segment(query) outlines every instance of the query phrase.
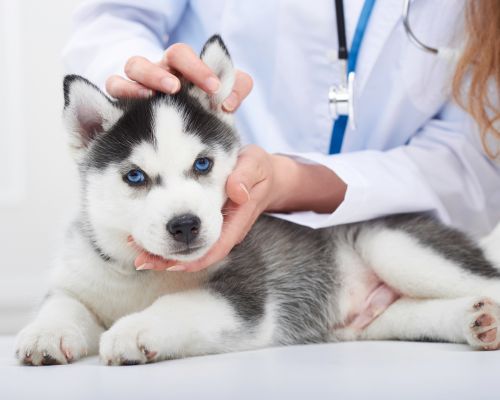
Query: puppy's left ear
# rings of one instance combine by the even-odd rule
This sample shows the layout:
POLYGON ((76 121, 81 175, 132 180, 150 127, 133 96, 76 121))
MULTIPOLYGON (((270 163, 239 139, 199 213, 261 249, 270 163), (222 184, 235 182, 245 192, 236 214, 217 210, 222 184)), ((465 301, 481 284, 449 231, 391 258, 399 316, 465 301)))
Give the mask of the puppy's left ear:
POLYGON ((221 87, 217 93, 213 95, 209 95, 196 86, 190 88, 189 93, 198 98, 204 107, 229 119, 231 115, 224 112, 221 107, 222 102, 229 96, 233 88, 235 80, 235 70, 229 53, 223 41, 220 36, 216 34, 211 37, 205 44, 200 55, 201 60, 214 72, 221 82, 221 87))

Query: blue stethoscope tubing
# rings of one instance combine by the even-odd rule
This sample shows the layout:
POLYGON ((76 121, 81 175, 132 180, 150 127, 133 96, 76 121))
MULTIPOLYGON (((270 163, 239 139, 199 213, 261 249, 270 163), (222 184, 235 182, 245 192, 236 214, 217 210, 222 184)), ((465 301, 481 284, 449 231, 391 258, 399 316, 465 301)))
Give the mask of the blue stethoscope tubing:
MULTIPOLYGON (((351 47, 350 53, 348 53, 345 44, 345 26, 342 0, 336 0, 337 26, 339 45, 339 59, 347 58, 347 75, 352 72, 355 72, 359 52, 364 35, 376 0, 365 0, 355 31, 351 47)), ((348 121, 348 115, 340 115, 335 121, 333 126, 329 150, 329 154, 336 154, 340 153, 346 130, 348 121)))
MULTIPOLYGON (((358 55, 368 22, 376 0, 365 0, 356 28, 351 48, 350 54, 348 54, 346 42, 345 24, 343 6, 343 0, 335 0, 335 4, 337 23, 337 30, 339 46, 338 55, 338 59, 347 63, 346 70, 348 84, 347 85, 347 95, 344 91, 340 99, 343 103, 350 102, 348 115, 341 114, 337 117, 333 125, 329 151, 330 155, 340 153, 345 133, 348 123, 349 114, 353 117, 353 80, 354 76, 358 55)), ((417 38, 410 25, 410 14, 411 0, 404 0, 403 5, 403 23, 405 31, 410 41, 418 48, 424 51, 438 56, 446 60, 452 65, 456 64, 460 55, 460 49, 456 49, 445 47, 440 47, 436 48, 427 45, 417 38)), ((338 99, 333 98, 333 102, 336 103, 338 99)), ((336 115, 338 115, 338 110, 335 111, 336 115)))

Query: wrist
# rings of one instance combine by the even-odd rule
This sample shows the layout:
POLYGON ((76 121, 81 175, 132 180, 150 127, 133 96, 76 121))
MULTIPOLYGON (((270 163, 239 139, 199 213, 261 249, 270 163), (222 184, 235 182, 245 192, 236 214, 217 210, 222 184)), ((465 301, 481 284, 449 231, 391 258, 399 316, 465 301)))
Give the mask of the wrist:
POLYGON ((270 154, 273 173, 272 193, 268 207, 268 211, 284 211, 290 208, 291 204, 291 199, 296 191, 296 187, 300 184, 300 173, 299 171, 300 167, 296 161, 288 157, 279 155, 270 154))
POLYGON ((299 162, 289 157, 272 154, 271 161, 273 168, 273 192, 268 206, 267 211, 283 212, 302 211, 312 211, 320 213, 332 213, 341 204, 344 199, 347 188, 346 183, 339 178, 331 169, 319 164, 307 164, 299 162))

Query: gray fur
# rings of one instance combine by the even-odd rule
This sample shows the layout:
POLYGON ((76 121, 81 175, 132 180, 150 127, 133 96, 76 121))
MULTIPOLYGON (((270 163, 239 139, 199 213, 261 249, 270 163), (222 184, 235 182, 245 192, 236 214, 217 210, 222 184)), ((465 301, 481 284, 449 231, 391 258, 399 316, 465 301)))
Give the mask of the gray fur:
POLYGON ((464 233, 438 223, 431 216, 420 214, 405 214, 387 217, 379 221, 390 228, 403 230, 415 238, 425 246, 432 249, 448 260, 452 261, 465 270, 473 274, 489 278, 500 278, 500 271, 486 258, 482 249, 471 239, 464 234, 464 233))
POLYGON ((335 281, 336 265, 334 259, 335 244, 332 238, 332 229, 315 230, 263 215, 254 226, 242 244, 235 247, 228 257, 227 264, 213 275, 209 282, 209 287, 230 300, 242 318, 248 323, 255 323, 263 316, 265 303, 273 303, 277 305, 277 315, 279 330, 275 339, 277 344, 308 343, 326 341, 330 334, 335 308, 335 293, 339 283, 335 281))
POLYGON ((359 233, 376 225, 403 231, 472 274, 492 278, 500 278, 500 273, 484 256, 481 249, 462 233, 445 226, 428 216, 419 214, 406 214, 382 218, 367 222, 315 230, 263 215, 253 227, 243 243, 235 247, 228 257, 226 265, 215 274, 209 282, 209 287, 228 299, 246 323, 255 324, 264 316, 264 303, 277 303, 279 332, 275 344, 292 344, 326 342, 331 339, 332 327, 340 322, 336 307, 336 297, 341 285, 338 279, 336 261, 338 244, 347 245, 356 253, 359 233))

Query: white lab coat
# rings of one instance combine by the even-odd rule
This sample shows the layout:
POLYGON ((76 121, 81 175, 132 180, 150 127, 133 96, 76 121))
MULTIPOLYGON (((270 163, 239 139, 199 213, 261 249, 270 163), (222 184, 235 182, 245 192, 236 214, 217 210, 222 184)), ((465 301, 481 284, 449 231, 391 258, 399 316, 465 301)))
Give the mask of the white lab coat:
MULTIPOLYGON (((180 41, 188 43, 198 51, 211 34, 219 32, 227 44, 236 65, 252 75, 255 83, 253 91, 237 113, 237 124, 245 142, 253 142, 272 152, 286 153, 309 161, 323 164, 337 173, 348 185, 345 200, 333 214, 317 214, 310 212, 283 214, 282 218, 313 227, 320 227, 369 219, 388 214, 407 212, 433 212, 445 222, 477 235, 486 234, 500 219, 500 167, 486 157, 481 147, 477 128, 469 116, 450 100, 450 81, 453 69, 447 61, 419 50, 409 42, 402 25, 402 0, 378 0, 369 22, 358 59, 355 95, 356 127, 347 128, 341 154, 328 155, 332 124, 327 102, 327 93, 331 84, 339 81, 341 73, 332 60, 338 46, 333 0, 254 0, 114 0, 86 2, 76 14, 74 32, 63 55, 68 72, 81 74, 103 87, 106 77, 113 73, 123 74, 123 67, 129 56, 142 55, 156 61, 169 44, 180 41)), ((412 8, 412 27, 420 39, 429 45, 459 47, 462 42, 463 0, 414 0, 412 8)), ((362 4, 362 0, 348 0, 345 5, 348 44, 352 38, 362 4)))

